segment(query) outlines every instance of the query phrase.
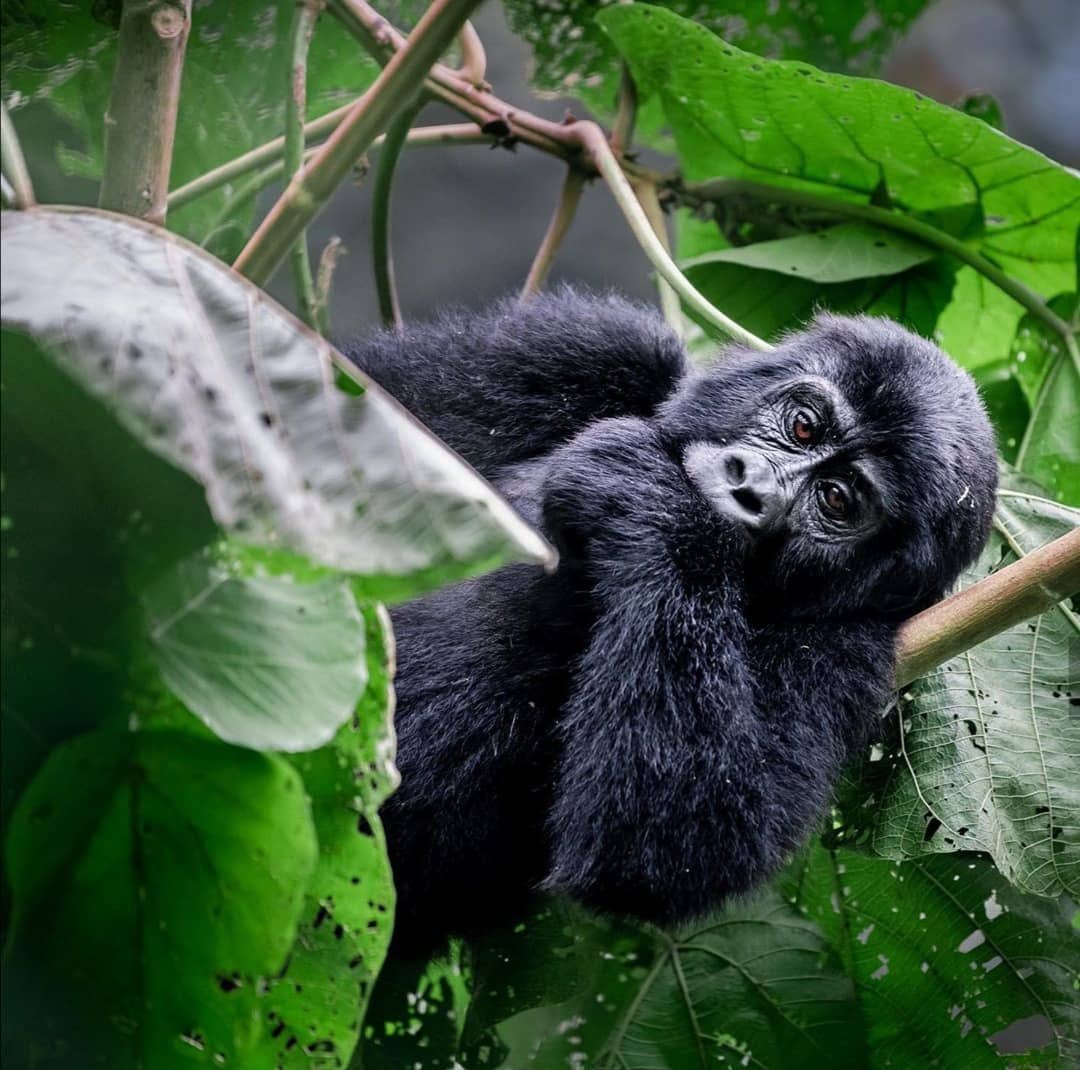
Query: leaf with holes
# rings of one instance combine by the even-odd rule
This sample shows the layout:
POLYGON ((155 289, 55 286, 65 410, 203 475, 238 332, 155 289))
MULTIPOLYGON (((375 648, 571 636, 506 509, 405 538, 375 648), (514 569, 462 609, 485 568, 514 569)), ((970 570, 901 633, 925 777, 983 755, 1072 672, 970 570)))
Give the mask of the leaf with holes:
POLYGON ((808 918, 818 923, 856 986, 861 1022, 875 1068, 944 1067, 977 1070, 1006 1066, 1036 1070, 1066 1070, 1080 1059, 1080 1007, 1075 1000, 1075 980, 1080 964, 1080 947, 1071 921, 1076 907, 1067 898, 1054 902, 1020 894, 1010 887, 987 859, 969 855, 930 858, 898 865, 843 850, 831 852, 815 845, 781 877, 781 888, 808 918))
POLYGON ((175 732, 93 732, 54 750, 20 801, 7 839, 6 858, 14 899, 10 938, 4 959, 4 1056, 12 1065, 99 1066, 113 1070, 186 1065, 185 1055, 201 1065, 267 1066, 269 1037, 261 1018, 263 993, 270 979, 282 970, 296 934, 302 899, 317 856, 315 830, 301 780, 285 759, 175 732))
POLYGON ((128 219, 94 211, 41 210, 3 213, 3 324, 33 336, 72 379, 111 410, 116 419, 145 446, 203 484, 215 521, 247 542, 294 551, 325 565, 365 577, 370 591, 398 596, 517 559, 550 562, 554 552, 474 472, 447 450, 378 387, 256 288, 184 240, 128 219), (336 377, 345 376, 354 390, 338 389, 336 377))
POLYGON ((395 894, 378 808, 397 784, 398 775, 393 763, 392 697, 389 665, 390 621, 382 607, 365 607, 368 685, 354 717, 325 748, 292 758, 309 795, 319 843, 319 857, 305 898, 299 934, 286 970, 271 986, 265 1015, 276 1046, 275 1066, 285 1070, 332 1070, 349 1066, 372 987, 379 973, 391 939, 395 894))
MULTIPOLYGON (((1024 890, 1046 896, 1080 892, 1080 684, 1079 678, 1080 621, 1065 604, 1014 627, 956 657, 904 691, 896 709, 896 747, 886 760, 868 764, 861 811, 869 826, 869 847, 888 858, 906 859, 944 852, 986 851, 1007 879, 1024 890)), ((968 585, 1080 524, 1079 512, 1028 493, 1004 488, 1000 492, 995 532, 982 556, 961 582, 968 585)))

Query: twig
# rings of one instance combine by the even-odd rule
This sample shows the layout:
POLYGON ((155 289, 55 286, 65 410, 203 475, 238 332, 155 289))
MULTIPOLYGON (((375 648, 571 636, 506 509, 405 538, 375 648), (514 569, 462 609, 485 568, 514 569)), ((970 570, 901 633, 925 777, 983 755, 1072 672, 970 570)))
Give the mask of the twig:
MULTIPOLYGON (((670 257, 671 250, 667 233, 665 217, 660 202, 656 185, 652 181, 640 180, 633 184, 634 190, 651 225, 655 234, 670 257)), ((678 296, 667 280, 658 274, 656 280, 661 308, 666 321, 679 336, 683 337, 685 325, 678 296)))
POLYGON ((308 165, 291 182, 243 250, 233 267, 259 285, 264 284, 285 256, 291 245, 324 205, 357 158, 419 90, 426 75, 480 0, 434 0, 401 50, 395 53, 368 91, 361 98, 308 165))
MULTIPOLYGON (((307 56, 317 20, 324 6, 323 0, 296 0, 290 33, 291 47, 286 94, 284 162, 284 172, 291 177, 297 175, 304 166, 307 68, 307 56)), ((311 326, 316 326, 315 306, 316 297, 305 230, 301 230, 289 253, 293 282, 300 318, 311 326)))
POLYGON ((402 321, 395 281, 390 237, 391 221, 391 197, 394 173, 400 152, 406 141, 410 127, 425 102, 422 96, 418 101, 406 108, 394 118, 385 136, 385 141, 377 163, 372 193, 371 222, 373 267, 381 319, 386 326, 399 327, 402 321))
POLYGON ((1055 313, 1041 296, 1007 274, 976 250, 961 240, 925 222, 905 213, 872 205, 846 201, 801 190, 795 190, 742 179, 716 179, 700 184, 685 184, 684 193, 700 201, 719 201, 731 196, 748 196, 763 202, 790 204, 818 209, 836 217, 860 219, 913 237, 932 248, 945 252, 969 265, 1065 339, 1073 335, 1070 326, 1055 313))
POLYGON ((617 157, 623 157, 632 145, 635 129, 638 99, 636 85, 633 80, 628 64, 622 60, 617 102, 617 109, 613 124, 610 142, 612 150, 617 157))
POLYGON ((560 191, 556 207, 534 259, 520 295, 522 300, 526 300, 543 288, 555 256, 572 222, 583 191, 585 178, 580 171, 568 167, 560 191))
POLYGON ((481 39, 471 22, 466 21, 458 37, 458 42, 461 53, 461 64, 456 73, 473 86, 480 88, 489 88, 485 80, 487 60, 485 50, 481 39))
MULTIPOLYGON (((279 137, 204 174, 171 192, 168 199, 169 207, 175 209, 213 191, 231 181, 255 171, 265 164, 270 164, 260 173, 269 177, 256 188, 261 188, 283 174, 284 137, 279 137)), ((472 122, 434 125, 411 129, 407 140, 408 147, 424 147, 451 144, 497 145, 497 138, 483 132, 472 122)), ((305 124, 305 142, 316 141, 333 130, 354 105, 350 104, 305 124)), ((380 135, 371 145, 372 150, 380 148, 386 135, 380 135)), ((315 147, 305 150, 305 161, 315 155, 315 147)))
POLYGON ((124 3, 119 28, 117 57, 108 107, 105 115, 104 164, 99 206, 161 224, 166 220, 168 183, 172 157, 184 54, 191 21, 191 0, 153 0, 141 3, 124 3))
POLYGON ((1080 591, 1080 528, 1030 553, 1014 563, 913 617, 902 628, 897 646, 896 681, 898 687, 903 687, 955 656, 998 633, 1048 609, 1080 591))
POLYGON ((770 350, 771 346, 744 328, 710 303, 689 281, 680 271, 656 235, 626 176, 621 168, 599 126, 589 121, 578 121, 568 128, 590 154, 593 162, 606 182, 637 240, 656 269, 687 305, 734 340, 759 350, 770 350))
POLYGON ((339 236, 332 236, 320 256, 315 283, 316 300, 314 309, 317 328, 324 336, 328 334, 330 325, 329 314, 329 299, 334 271, 341 258, 347 252, 339 236))
POLYGON ((6 108, 0 102, 0 169, 10 188, 10 192, 4 191, 14 208, 28 208, 34 206, 36 202, 31 179, 14 125, 6 108))

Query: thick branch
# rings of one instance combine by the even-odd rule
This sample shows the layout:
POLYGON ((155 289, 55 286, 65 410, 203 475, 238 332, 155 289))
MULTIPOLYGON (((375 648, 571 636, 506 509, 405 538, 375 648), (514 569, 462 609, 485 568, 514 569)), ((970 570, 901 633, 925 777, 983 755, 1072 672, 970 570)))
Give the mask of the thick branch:
POLYGON ((953 657, 1000 632, 1046 610, 1080 591, 1080 532, 1079 528, 1028 554, 1016 562, 915 616, 906 623, 901 631, 897 652, 896 682, 898 687, 903 687, 953 657))
POLYGON ((28 208, 33 206, 36 202, 31 179, 14 125, 6 108, 0 102, 0 169, 11 185, 11 198, 12 206, 18 208, 28 208))
POLYGON ((297 237, 318 213, 347 174, 354 161, 388 125, 391 119, 416 96, 428 71, 451 42, 480 0, 434 0, 402 49, 395 53, 374 83, 307 166, 292 181, 242 251, 234 267, 257 284, 263 285, 280 263, 297 237))
POLYGON ((104 170, 99 200, 100 207, 136 216, 156 224, 164 224, 184 54, 190 25, 191 0, 125 0, 120 24, 116 65, 105 120, 104 170))
POLYGON ((523 301, 539 291, 545 283, 555 256, 574 218, 583 190, 585 179, 580 172, 572 168, 567 168, 555 210, 535 256, 520 296, 523 301))
MULTIPOLYGON (((323 8, 323 0, 296 0, 291 30, 291 53, 286 90, 284 170, 291 177, 297 175, 304 166, 307 68, 307 56, 317 20, 323 8)), ((316 296, 307 243, 306 230, 302 229, 289 254, 293 281, 300 317, 311 326, 318 329, 315 312, 316 296)))

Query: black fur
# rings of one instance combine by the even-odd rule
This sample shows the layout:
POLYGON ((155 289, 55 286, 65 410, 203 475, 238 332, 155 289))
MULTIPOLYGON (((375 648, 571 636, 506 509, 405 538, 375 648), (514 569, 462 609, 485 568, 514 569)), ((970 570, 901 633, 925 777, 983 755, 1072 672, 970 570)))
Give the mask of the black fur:
POLYGON ((701 914, 774 873, 820 818, 842 764, 867 741, 890 691, 894 637, 900 620, 943 595, 987 538, 997 482, 992 433, 971 382, 931 344, 884 320, 823 317, 766 356, 731 348, 706 371, 687 371, 680 344, 652 313, 622 301, 563 292, 365 340, 349 354, 490 479, 559 546, 563 560, 554 576, 516 565, 395 609, 400 787, 384 809, 399 899, 397 944, 422 946, 448 931, 479 929, 535 887, 564 891, 597 908, 673 924, 701 914), (758 538, 717 511, 686 472, 684 453, 695 442, 724 447, 750 442, 771 394, 801 376, 817 377, 839 393, 858 421, 835 445, 840 454, 872 459, 881 521, 864 537, 827 538, 790 520, 758 538))

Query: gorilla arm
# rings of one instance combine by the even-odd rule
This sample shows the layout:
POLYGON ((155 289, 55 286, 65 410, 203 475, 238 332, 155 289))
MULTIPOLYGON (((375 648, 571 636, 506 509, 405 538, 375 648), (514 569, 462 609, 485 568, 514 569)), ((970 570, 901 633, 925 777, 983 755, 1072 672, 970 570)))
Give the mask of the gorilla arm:
POLYGON ((598 616, 560 725, 562 752, 549 826, 554 861, 545 886, 566 891, 593 907, 671 923, 701 914, 774 872, 820 819, 842 764, 865 738, 890 688, 893 634, 890 625, 793 622, 754 632, 744 616, 742 578, 745 550, 741 531, 712 512, 644 421, 624 419, 600 422, 559 451, 552 461, 544 505, 546 523, 567 554, 576 552, 592 582, 598 616))
POLYGON ((590 422, 609 416, 648 415, 669 395, 685 369, 681 343, 652 310, 613 296, 579 295, 567 289, 539 295, 525 304, 509 299, 481 312, 445 313, 433 323, 382 332, 342 346, 344 353, 486 477, 494 478, 505 465, 539 457, 569 439, 590 422))

